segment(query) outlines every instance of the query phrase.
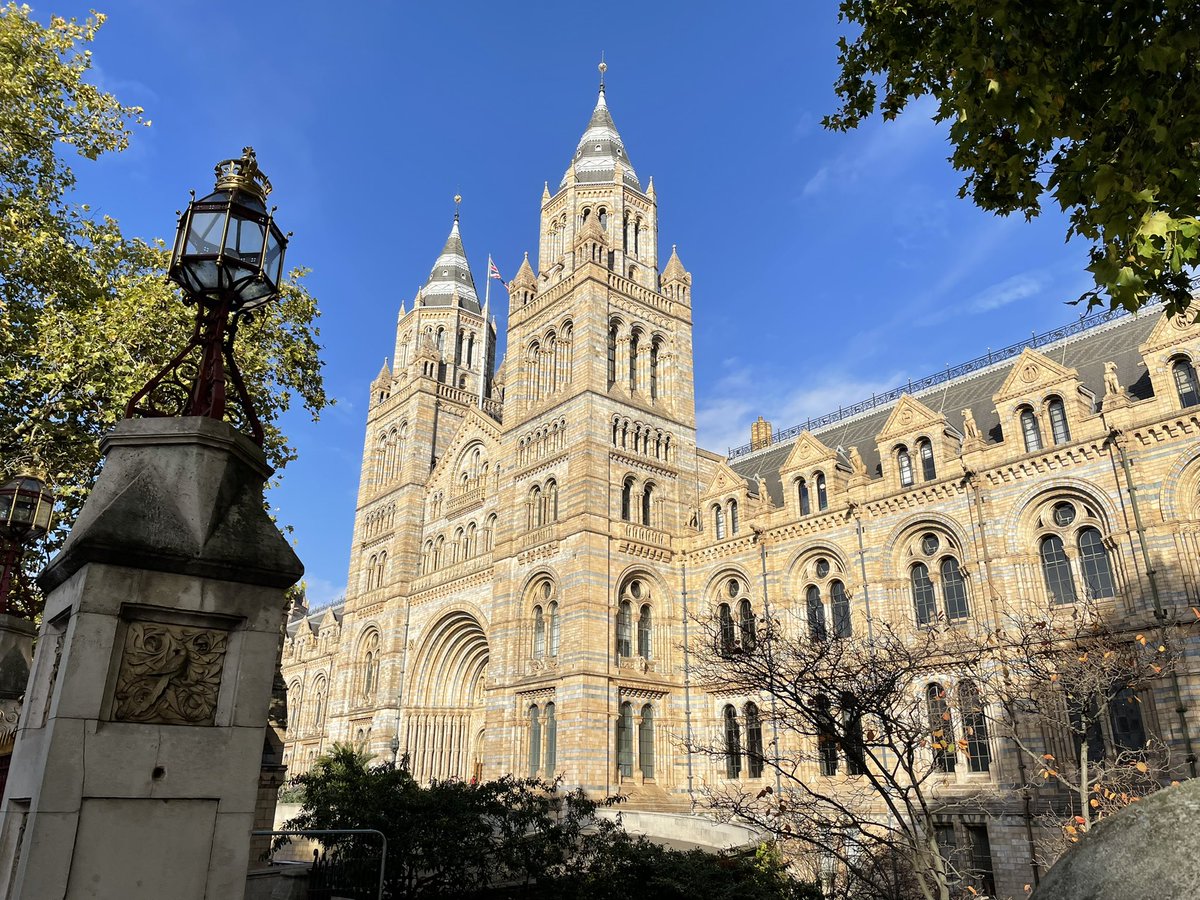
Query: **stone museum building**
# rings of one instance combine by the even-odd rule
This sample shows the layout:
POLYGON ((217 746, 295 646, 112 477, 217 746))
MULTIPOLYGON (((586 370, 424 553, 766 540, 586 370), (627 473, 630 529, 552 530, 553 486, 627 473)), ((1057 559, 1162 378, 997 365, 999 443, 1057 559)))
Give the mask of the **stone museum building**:
MULTIPOLYGON (((684 734, 715 745, 734 728, 745 745, 762 744, 761 699, 691 682, 684 630, 699 617, 721 621, 735 638, 764 613, 844 636, 863 634, 869 622, 1000 621, 1006 608, 1062 606, 1087 599, 1123 621, 1153 623, 1152 587, 1171 615, 1200 603, 1200 327, 1151 309, 1138 315, 1099 315, 782 432, 759 419, 746 446, 719 454, 696 445, 692 279, 675 250, 661 261, 655 184, 638 172, 608 109, 604 87, 562 179, 542 191, 538 246, 508 285, 507 355, 496 368, 496 326, 468 264, 458 214, 427 281, 397 318, 394 354, 372 383, 346 597, 332 608, 294 613, 283 659, 290 715, 285 758, 295 774, 337 741, 358 743, 381 760, 406 755, 417 778, 491 778, 504 773, 562 775, 565 785, 630 795, 629 808, 686 814, 705 788, 732 780, 764 784, 760 765, 684 751, 684 734)), ((996 892, 1020 895, 1031 870, 1024 824, 1004 793, 1019 781, 1014 757, 998 744, 945 776, 947 790, 993 783, 998 799, 991 815, 947 820, 945 836, 993 867, 996 892)), ((1119 747, 1155 734, 1171 746, 1180 769, 1199 732, 1194 647, 1180 667, 1181 705, 1166 686, 1141 696, 1134 712, 1107 720, 1102 740, 1119 747)), ((828 773, 813 746, 809 777, 846 778, 828 773)), ((704 321, 703 285, 695 300, 704 321)))

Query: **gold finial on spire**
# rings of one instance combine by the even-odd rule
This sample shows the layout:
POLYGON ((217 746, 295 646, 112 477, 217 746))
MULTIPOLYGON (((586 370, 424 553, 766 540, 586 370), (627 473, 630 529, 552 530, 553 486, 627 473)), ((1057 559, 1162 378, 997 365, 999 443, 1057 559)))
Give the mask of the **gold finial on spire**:
POLYGON ((455 221, 459 221, 459 215, 462 198, 461 194, 457 193, 454 195, 455 211, 455 221))
POLYGON ((600 73, 600 90, 604 91, 604 77, 607 70, 607 65, 604 59, 604 52, 602 49, 601 60, 598 66, 598 70, 600 73))

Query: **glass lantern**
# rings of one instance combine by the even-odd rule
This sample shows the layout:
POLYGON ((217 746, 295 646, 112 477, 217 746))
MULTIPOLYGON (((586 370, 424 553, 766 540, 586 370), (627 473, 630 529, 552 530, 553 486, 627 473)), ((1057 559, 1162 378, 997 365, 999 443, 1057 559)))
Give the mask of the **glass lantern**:
POLYGON ((21 473, 0 488, 0 537, 17 542, 39 539, 49 531, 54 503, 54 497, 40 477, 27 471, 21 473))

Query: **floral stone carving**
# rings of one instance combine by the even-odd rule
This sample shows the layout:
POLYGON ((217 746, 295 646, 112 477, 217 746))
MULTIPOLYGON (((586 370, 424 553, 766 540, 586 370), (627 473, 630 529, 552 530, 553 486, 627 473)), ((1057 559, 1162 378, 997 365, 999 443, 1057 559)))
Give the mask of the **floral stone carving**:
POLYGON ((228 633, 220 629, 199 628, 150 622, 133 622, 128 627, 116 684, 113 718, 119 721, 166 724, 197 725, 212 725, 228 643, 228 633))

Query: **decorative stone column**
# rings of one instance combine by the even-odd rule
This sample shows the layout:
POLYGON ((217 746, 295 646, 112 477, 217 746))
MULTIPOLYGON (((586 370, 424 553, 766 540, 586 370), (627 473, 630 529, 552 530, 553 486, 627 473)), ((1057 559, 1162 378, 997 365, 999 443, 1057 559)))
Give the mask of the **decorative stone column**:
POLYGON ((0 832, 0 895, 8 900, 67 898, 238 900, 243 894, 286 589, 300 578, 302 566, 263 508, 263 485, 271 471, 258 447, 220 420, 192 417, 125 420, 103 440, 104 468, 64 547, 39 579, 48 597, 5 794, 0 832))

